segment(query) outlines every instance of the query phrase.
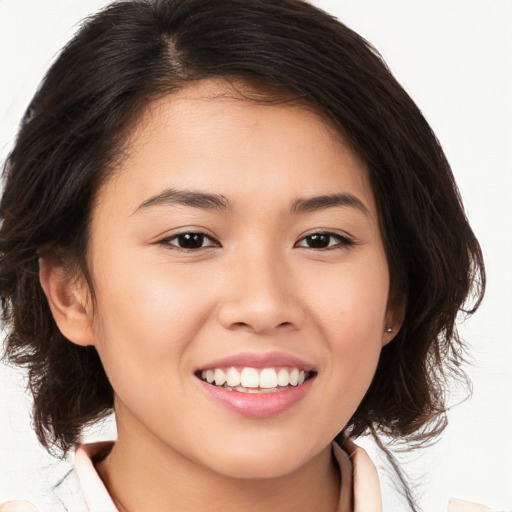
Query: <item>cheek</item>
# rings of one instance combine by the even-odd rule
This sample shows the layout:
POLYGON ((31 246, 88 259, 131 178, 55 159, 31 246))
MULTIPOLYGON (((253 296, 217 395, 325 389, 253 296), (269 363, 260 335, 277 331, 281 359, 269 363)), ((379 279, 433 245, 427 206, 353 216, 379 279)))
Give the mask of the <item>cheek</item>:
MULTIPOLYGON (((328 362, 323 370, 323 376, 325 380, 325 403, 330 405, 325 410, 326 418, 318 418, 317 428, 321 427, 321 421, 332 428, 328 433, 327 437, 333 439, 348 422, 360 404, 372 382, 380 356, 382 345, 382 323, 371 316, 371 307, 365 308, 354 307, 349 311, 349 305, 345 304, 345 309, 338 311, 338 316, 334 310, 330 322, 325 327, 324 339, 328 342, 329 357, 328 362)), ((376 305, 375 312, 382 316, 382 309, 376 305)))
POLYGON ((180 374, 180 365, 184 360, 183 356, 197 332, 207 320, 211 307, 211 296, 201 283, 202 279, 193 278, 185 272, 169 268, 165 265, 155 265, 154 261, 145 263, 139 259, 135 265, 128 259, 111 257, 105 259, 100 271, 95 274, 97 302, 97 316, 95 324, 97 347, 108 375, 116 391, 129 374, 132 385, 134 381, 146 382, 149 375, 157 373, 161 367, 164 380, 171 380, 180 374), (107 261, 115 261, 117 265, 111 265, 107 261))
POLYGON ((377 366, 382 346, 387 307, 389 284, 387 264, 383 255, 379 252, 372 257, 371 261, 364 261, 345 266, 332 273, 327 269, 317 272, 314 286, 305 282, 303 293, 310 296, 310 313, 314 327, 321 330, 320 339, 324 340, 325 348, 329 355, 324 372, 333 406, 338 412, 340 425, 346 423, 361 401, 371 382, 377 366))
POLYGON ((316 319, 316 323, 325 329, 325 337, 330 340, 337 339, 354 339, 371 341, 378 337, 381 342, 387 309, 389 286, 389 279, 387 263, 384 254, 380 251, 376 251, 363 260, 355 258, 347 264, 332 268, 327 267, 323 268, 319 267, 315 269, 314 279, 307 279, 303 280, 302 294, 308 297, 309 305, 316 319))

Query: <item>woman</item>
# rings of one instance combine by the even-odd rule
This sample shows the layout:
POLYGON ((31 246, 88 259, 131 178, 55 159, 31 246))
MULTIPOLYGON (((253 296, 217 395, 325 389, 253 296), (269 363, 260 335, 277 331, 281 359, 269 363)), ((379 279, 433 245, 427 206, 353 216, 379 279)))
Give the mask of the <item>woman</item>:
POLYGON ((198 510, 214 503, 215 509, 288 510, 379 510, 380 500, 376 475, 367 456, 349 440, 371 431, 417 443, 434 438, 444 428, 444 380, 457 372, 462 356, 454 318, 463 307, 474 312, 483 295, 484 275, 480 247, 467 223, 446 157, 420 112, 366 41, 334 19, 301 1, 186 0, 118 3, 89 20, 56 61, 31 105, 7 165, 2 211, 0 280, 5 320, 10 328, 6 351, 12 361, 29 366, 36 430, 43 445, 67 451, 78 441, 82 428, 115 410, 118 433, 117 443, 78 447, 75 470, 56 489, 55 507, 88 510, 198 510), (477 295, 473 305, 464 304, 471 290, 477 295))

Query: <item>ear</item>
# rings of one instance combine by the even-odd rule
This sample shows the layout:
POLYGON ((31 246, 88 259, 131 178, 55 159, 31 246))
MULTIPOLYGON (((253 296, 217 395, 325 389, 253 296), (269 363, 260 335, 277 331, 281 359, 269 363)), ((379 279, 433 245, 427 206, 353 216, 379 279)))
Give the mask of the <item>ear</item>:
POLYGON ((69 270, 60 259, 49 256, 39 258, 39 279, 54 319, 60 331, 67 339, 76 344, 83 346, 94 345, 94 337, 92 327, 92 312, 90 294, 87 286, 83 283, 83 279, 76 279, 70 276, 69 270))
POLYGON ((383 327, 382 346, 384 346, 391 342, 395 337, 400 329, 403 323, 405 315, 405 301, 402 299, 398 301, 393 301, 395 304, 389 304, 385 319, 385 322, 383 327))

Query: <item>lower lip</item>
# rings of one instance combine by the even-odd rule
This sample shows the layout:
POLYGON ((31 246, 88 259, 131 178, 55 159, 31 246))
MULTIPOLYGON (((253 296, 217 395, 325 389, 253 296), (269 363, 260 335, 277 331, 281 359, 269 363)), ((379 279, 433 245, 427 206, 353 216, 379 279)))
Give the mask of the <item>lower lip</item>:
POLYGON ((306 380, 302 385, 288 388, 282 391, 270 393, 246 393, 230 390, 212 385, 200 380, 198 380, 203 390, 210 398, 231 410, 239 414, 249 418, 267 418, 281 414, 291 408, 301 400, 302 400, 311 388, 314 378, 306 380))

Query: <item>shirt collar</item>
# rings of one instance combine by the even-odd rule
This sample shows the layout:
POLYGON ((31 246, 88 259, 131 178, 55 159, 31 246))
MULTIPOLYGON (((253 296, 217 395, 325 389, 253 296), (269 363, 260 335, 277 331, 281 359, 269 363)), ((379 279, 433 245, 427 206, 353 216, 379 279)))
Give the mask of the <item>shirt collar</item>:
POLYGON ((333 453, 339 465, 342 483, 340 495, 340 499, 337 512, 382 512, 382 503, 380 485, 377 472, 370 458, 364 449, 358 446, 349 439, 346 439, 341 447, 337 444, 333 442, 333 453))

